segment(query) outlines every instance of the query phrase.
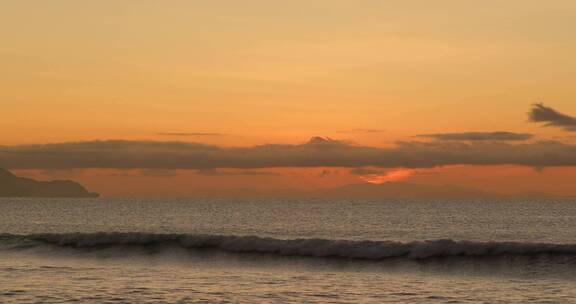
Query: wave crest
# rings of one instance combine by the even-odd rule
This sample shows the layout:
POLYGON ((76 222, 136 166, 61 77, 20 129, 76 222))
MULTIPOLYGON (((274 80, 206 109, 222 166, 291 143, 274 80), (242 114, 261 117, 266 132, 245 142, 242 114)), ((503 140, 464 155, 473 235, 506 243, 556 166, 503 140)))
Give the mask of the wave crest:
POLYGON ((459 241, 448 239, 406 242, 388 241, 362 241, 318 239, 281 239, 253 236, 175 234, 115 233, 80 233, 36 234, 24 235, 4 234, 0 235, 0 245, 10 244, 28 248, 38 246, 47 246, 82 248, 105 248, 129 246, 143 247, 156 246, 174 246, 187 249, 214 249, 234 253, 257 253, 287 256, 318 257, 332 257, 376 260, 397 257, 405 257, 415 259, 421 259, 435 257, 468 256, 531 255, 545 254, 554 255, 576 255, 576 244, 559 244, 508 242, 493 242, 459 241))

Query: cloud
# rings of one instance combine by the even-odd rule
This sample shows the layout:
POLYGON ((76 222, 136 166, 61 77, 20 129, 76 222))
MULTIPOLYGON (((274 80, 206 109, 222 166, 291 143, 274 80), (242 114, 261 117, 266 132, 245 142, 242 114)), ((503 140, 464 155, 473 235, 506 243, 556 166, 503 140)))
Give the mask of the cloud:
POLYGON ((374 175, 383 174, 384 172, 383 170, 367 168, 354 168, 350 170, 349 173, 353 175, 374 175))
POLYGON ((323 178, 330 175, 339 174, 339 171, 335 170, 329 170, 325 169, 318 173, 318 177, 323 178))
POLYGON ((276 172, 253 170, 231 171, 226 171, 214 169, 202 169, 197 171, 198 174, 208 176, 281 176, 281 174, 276 172))
POLYGON ((420 168, 450 165, 489 165, 512 164, 534 167, 569 166, 576 166, 576 145, 552 141, 517 143, 486 141, 438 141, 426 142, 414 141, 398 142, 395 147, 385 148, 354 145, 346 142, 314 136, 309 142, 294 145, 282 144, 270 144, 247 147, 223 147, 199 143, 117 140, 10 146, 0 146, 0 167, 12 169, 71 169, 94 168, 139 169, 213 169, 220 168, 253 169, 279 167, 354 167, 420 168))
POLYGON ((523 133, 518 133, 499 131, 494 132, 474 132, 452 133, 444 133, 426 134, 418 135, 415 137, 427 138, 431 138, 436 140, 451 141, 524 141, 533 138, 533 134, 523 133))
POLYGON ((164 136, 210 136, 222 136, 225 134, 219 133, 214 133, 194 132, 188 133, 184 132, 159 132, 161 133, 157 133, 157 135, 164 136))
POLYGON ((178 175, 178 173, 176 170, 166 169, 145 169, 139 171, 139 175, 145 177, 163 178, 167 178, 174 177, 178 175))
POLYGON ((364 175, 359 178, 368 183, 375 184, 381 184, 389 182, 396 182, 404 180, 414 175, 417 171, 413 169, 395 169, 397 170, 392 170, 384 173, 364 175))
POLYGON ((40 172, 41 175, 45 176, 63 178, 61 177, 71 178, 75 177, 78 175, 79 171, 74 169, 54 170, 50 169, 45 169, 40 172))
POLYGON ((169 178, 176 177, 178 174, 177 170, 173 169, 122 169, 120 172, 113 174, 114 176, 131 177, 140 177, 161 178, 169 178))
POLYGON ((532 122, 544 122, 545 126, 558 127, 568 131, 576 131, 576 118, 559 112, 552 108, 548 107, 541 103, 533 105, 529 113, 529 120, 532 122))

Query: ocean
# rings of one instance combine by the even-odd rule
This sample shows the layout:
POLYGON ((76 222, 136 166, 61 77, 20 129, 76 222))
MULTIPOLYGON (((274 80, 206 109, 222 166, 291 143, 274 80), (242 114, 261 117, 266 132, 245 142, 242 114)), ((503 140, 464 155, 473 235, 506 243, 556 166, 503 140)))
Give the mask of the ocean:
POLYGON ((547 199, 500 200, 494 199, 462 200, 346 200, 294 199, 17 199, 0 198, 0 303, 358 303, 576 303, 576 200, 547 199))

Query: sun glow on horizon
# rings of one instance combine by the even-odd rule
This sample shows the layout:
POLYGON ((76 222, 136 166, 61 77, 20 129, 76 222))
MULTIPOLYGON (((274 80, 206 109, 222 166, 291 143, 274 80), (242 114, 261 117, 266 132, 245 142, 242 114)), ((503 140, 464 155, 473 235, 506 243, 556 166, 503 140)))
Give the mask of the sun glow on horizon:
POLYGON ((381 174, 374 174, 364 175, 359 177, 362 181, 373 184, 383 184, 389 182, 396 182, 405 180, 409 178, 415 174, 418 170, 410 169, 398 169, 390 171, 381 174))

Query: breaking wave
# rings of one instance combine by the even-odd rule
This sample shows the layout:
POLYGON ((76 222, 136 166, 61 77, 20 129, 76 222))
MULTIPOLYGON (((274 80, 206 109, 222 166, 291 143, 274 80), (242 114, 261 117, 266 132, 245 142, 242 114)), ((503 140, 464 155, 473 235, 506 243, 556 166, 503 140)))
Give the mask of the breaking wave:
POLYGON ((315 257, 332 257, 354 259, 379 260, 388 258, 403 257, 413 259, 423 259, 437 257, 468 256, 475 257, 513 255, 563 255, 576 256, 576 244, 559 244, 508 242, 493 242, 459 241, 447 239, 423 241, 402 242, 390 241, 362 241, 318 239, 281 239, 253 236, 173 234, 125 233, 62 233, 60 234, 32 234, 28 235, 0 234, 0 250, 10 250, 32 248, 43 246, 50 246, 58 248, 88 248, 92 249, 134 247, 141 248, 158 247, 165 248, 176 247, 186 249, 210 249, 233 253, 255 253, 286 256, 315 257))

